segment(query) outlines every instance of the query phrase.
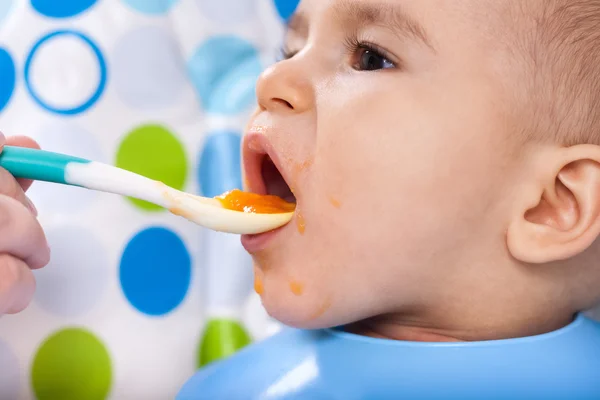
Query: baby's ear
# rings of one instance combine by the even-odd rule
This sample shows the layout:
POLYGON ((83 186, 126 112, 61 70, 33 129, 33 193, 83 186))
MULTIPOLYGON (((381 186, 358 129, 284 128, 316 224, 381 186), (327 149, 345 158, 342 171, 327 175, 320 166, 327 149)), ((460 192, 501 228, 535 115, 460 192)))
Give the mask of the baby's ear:
POLYGON ((507 232, 507 246, 513 257, 525 263, 543 263, 567 259, 584 251, 593 243, 600 234, 600 146, 588 145, 579 145, 563 149, 547 156, 538 165, 544 178, 537 182, 529 193, 529 199, 525 199, 520 211, 512 220, 507 232))

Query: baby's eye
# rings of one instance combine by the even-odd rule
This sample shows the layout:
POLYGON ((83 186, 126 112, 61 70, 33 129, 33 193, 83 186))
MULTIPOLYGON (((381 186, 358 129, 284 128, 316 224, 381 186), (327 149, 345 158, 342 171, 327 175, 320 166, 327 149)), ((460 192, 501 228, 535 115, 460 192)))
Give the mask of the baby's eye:
POLYGON ((367 47, 362 47, 357 50, 357 59, 355 68, 358 70, 369 71, 373 71, 383 69, 395 68, 395 64, 389 60, 377 50, 367 47))
POLYGON ((276 59, 276 62, 287 60, 295 56, 297 52, 286 47, 283 47, 279 49, 276 59))

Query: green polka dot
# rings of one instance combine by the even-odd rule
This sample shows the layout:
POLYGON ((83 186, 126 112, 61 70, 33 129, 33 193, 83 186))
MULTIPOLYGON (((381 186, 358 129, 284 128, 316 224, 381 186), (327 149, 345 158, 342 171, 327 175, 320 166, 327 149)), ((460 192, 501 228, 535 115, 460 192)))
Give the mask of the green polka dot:
POLYGON ((251 343, 251 339, 249 334, 239 322, 226 319, 215 319, 209 321, 200 342, 197 358, 197 367, 200 368, 219 360, 227 358, 251 343))
POLYGON ((33 389, 38 400, 103 400, 107 398, 111 384, 111 364, 109 355, 104 345, 91 333, 82 329, 70 328, 55 333, 45 340, 38 350, 33 361, 31 376, 33 389))
MULTIPOLYGON (((116 166, 164 183, 177 189, 182 190, 186 181, 188 165, 184 148, 176 136, 163 126, 157 125, 144 125, 136 128, 127 135, 119 146, 116 158, 116 166)), ((147 211, 161 211, 161 207, 136 199, 130 199, 135 206, 147 211)))

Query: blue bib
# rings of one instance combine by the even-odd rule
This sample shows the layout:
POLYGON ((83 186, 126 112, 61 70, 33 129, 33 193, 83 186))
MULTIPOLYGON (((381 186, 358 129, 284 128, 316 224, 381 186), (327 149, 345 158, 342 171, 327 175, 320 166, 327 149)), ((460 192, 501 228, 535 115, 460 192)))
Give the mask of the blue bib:
POLYGON ((559 400, 600 400, 600 323, 579 315, 570 325, 551 333, 516 339, 476 342, 446 343, 430 343, 397 341, 364 337, 333 329, 311 331, 287 329, 272 337, 246 348, 230 358, 202 369, 186 383, 178 396, 177 400, 224 400, 285 399, 330 400, 429 399, 492 400, 496 399, 559 400))

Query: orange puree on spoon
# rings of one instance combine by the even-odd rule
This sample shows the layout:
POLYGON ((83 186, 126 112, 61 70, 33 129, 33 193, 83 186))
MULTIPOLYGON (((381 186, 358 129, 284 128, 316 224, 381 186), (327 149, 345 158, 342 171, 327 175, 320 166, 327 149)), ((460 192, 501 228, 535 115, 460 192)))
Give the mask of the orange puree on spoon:
POLYGON ((224 208, 235 211, 242 211, 248 213, 270 214, 287 213, 295 211, 295 204, 286 201, 277 196, 271 195, 261 195, 253 193, 245 192, 235 189, 216 197, 220 202, 224 208))

